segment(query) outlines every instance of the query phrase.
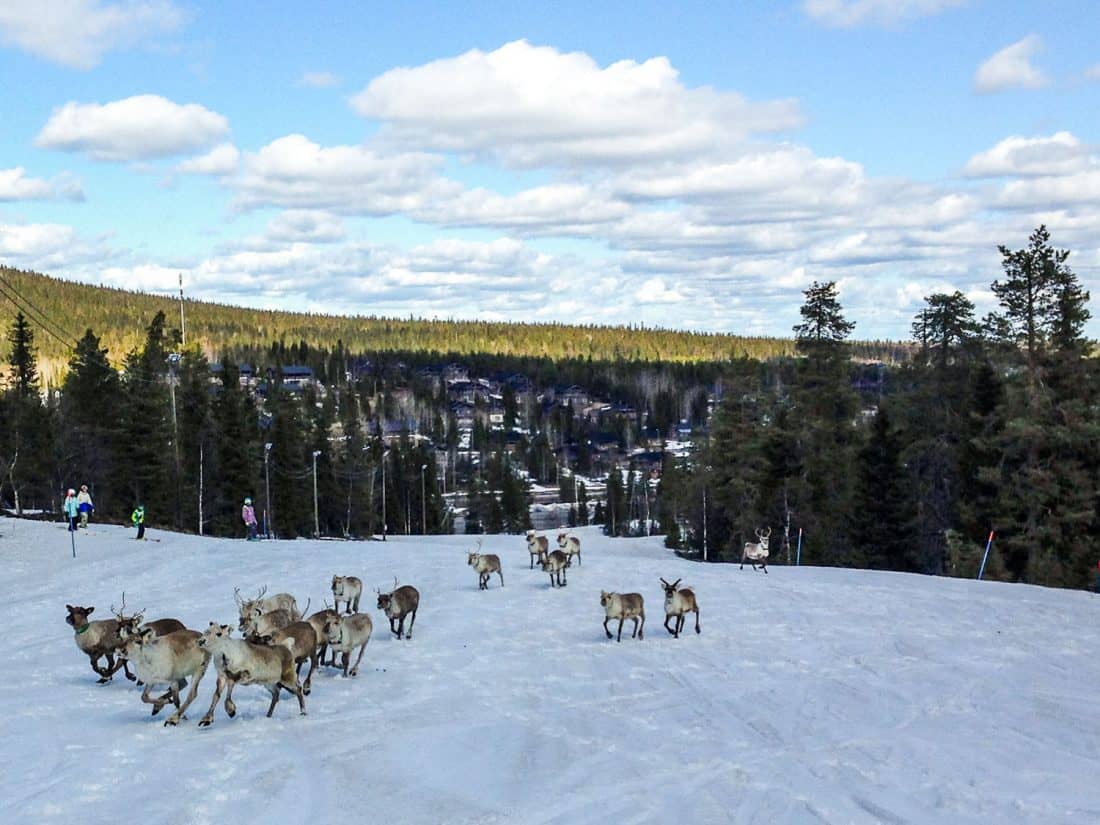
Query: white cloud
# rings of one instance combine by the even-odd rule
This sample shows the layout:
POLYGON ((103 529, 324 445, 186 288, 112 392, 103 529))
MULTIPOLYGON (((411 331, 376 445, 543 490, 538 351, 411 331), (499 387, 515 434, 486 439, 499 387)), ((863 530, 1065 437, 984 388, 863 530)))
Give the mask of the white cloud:
POLYGON ((341 218, 326 212, 315 210, 286 210, 277 215, 269 222, 265 235, 274 242, 283 243, 331 243, 345 239, 346 232, 341 218))
POLYGON ((1085 79, 1095 81, 1100 81, 1100 62, 1091 66, 1085 70, 1084 75, 1085 79))
POLYGON ((1014 136, 1004 139, 988 150, 974 155, 967 163, 964 171, 967 175, 977 177, 1038 176, 1071 174, 1088 168, 1097 162, 1090 147, 1084 144, 1074 134, 1063 131, 1047 137, 1029 138, 1014 136))
POLYGON ((219 176, 229 175, 237 169, 240 158, 240 152, 233 144, 228 142, 217 145, 206 154, 180 162, 176 168, 180 173, 219 176))
POLYGON ((235 205, 242 210, 272 205, 294 208, 324 209, 349 214, 383 215, 418 209, 432 198, 456 193, 462 188, 457 184, 449 184, 436 175, 443 159, 421 154, 407 153, 384 155, 362 146, 323 147, 302 135, 296 134, 279 138, 255 152, 245 152, 239 173, 231 182, 237 193, 235 205))
POLYGON ((156 35, 177 30, 183 23, 186 15, 169 0, 150 0, 142 2, 104 3, 99 0, 40 0, 33 2, 10 2, 0 3, 0 41, 51 61, 73 68, 86 70, 95 67, 107 52, 137 44, 156 35))
POLYGON ((0 169, 0 201, 39 200, 67 200, 80 201, 84 199, 83 189, 79 182, 65 175, 50 181, 29 177, 22 166, 8 169, 0 169))
POLYGON ((589 56, 516 41, 489 52, 477 50, 412 68, 393 69, 376 78, 350 102, 359 114, 385 122, 384 134, 399 145, 432 150, 486 155, 520 167, 569 164, 618 163, 695 155, 726 146, 751 134, 797 128, 803 119, 794 100, 751 102, 738 93, 685 87, 667 58, 655 57, 641 63, 625 59, 602 68, 589 56))
POLYGON ((335 86, 340 83, 340 78, 333 73, 326 71, 308 71, 303 73, 298 82, 299 86, 314 88, 326 88, 335 86))
POLYGON ((104 245, 101 239, 88 240, 80 236, 72 226, 58 224, 13 223, 0 223, 0 261, 55 275, 65 273, 71 268, 107 260, 116 254, 104 245))
POLYGON ((1037 35, 1032 34, 1002 49, 981 64, 974 77, 974 89, 980 93, 991 93, 1014 89, 1033 89, 1040 88, 1048 84, 1049 80, 1045 74, 1031 63, 1031 58, 1043 49, 1042 39, 1037 35))
POLYGON ((808 16, 826 25, 839 28, 847 28, 865 25, 892 27, 912 19, 935 15, 945 10, 963 5, 966 0, 803 0, 803 9, 808 16))
POLYGON ((229 128, 225 117, 198 104, 178 104, 157 95, 140 95, 103 104, 70 102, 55 110, 34 141, 36 145, 44 148, 83 153, 96 160, 115 161, 136 161, 167 157, 201 150, 226 134, 229 128))
POLYGON ((634 293, 637 300, 644 303, 661 304, 679 303, 685 300, 684 295, 674 289, 667 288, 662 278, 650 278, 642 283, 634 293))

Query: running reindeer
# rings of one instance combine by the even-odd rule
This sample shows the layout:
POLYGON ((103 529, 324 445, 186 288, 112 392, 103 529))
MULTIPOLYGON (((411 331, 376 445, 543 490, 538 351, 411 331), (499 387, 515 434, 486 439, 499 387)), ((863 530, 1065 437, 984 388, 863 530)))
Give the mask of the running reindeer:
POLYGON ((385 613, 389 620, 391 630, 399 640, 403 638, 410 639, 419 604, 419 591, 411 585, 398 586, 398 581, 395 576, 394 585, 394 590, 389 593, 383 593, 376 587, 376 593, 378 597, 377 607, 385 613), (404 625, 405 617, 411 614, 408 633, 404 633, 404 625))
POLYGON ((740 567, 743 571, 744 562, 748 561, 752 566, 753 570, 757 569, 758 563, 767 575, 767 562, 769 555, 769 538, 771 534, 771 528, 767 527, 763 532, 758 527, 755 531, 758 541, 745 543, 740 567))

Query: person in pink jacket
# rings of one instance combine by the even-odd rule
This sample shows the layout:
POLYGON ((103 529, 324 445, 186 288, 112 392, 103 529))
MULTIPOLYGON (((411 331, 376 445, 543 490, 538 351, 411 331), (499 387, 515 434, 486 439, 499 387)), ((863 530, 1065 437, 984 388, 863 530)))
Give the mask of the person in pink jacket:
POLYGON ((245 497, 242 509, 242 518, 248 531, 247 541, 257 540, 257 521, 252 502, 251 497, 245 497))

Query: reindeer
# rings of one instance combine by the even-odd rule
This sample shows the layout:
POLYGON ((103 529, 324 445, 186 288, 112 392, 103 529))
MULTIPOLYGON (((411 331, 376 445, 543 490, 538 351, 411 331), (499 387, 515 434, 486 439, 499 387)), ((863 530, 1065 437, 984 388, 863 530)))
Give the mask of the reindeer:
POLYGON ((645 621, 644 600, 640 594, 634 593, 623 594, 601 591, 600 603, 605 608, 605 619, 603 625, 608 639, 612 638, 612 634, 607 627, 608 621, 617 617, 619 621, 617 641, 621 643, 621 634, 624 621, 629 618, 634 620, 634 628, 632 638, 636 637, 640 640, 644 640, 644 625, 645 621))
MULTIPOLYGON (((156 637, 187 629, 182 622, 171 618, 161 619, 146 623, 143 620, 145 609, 127 617, 123 612, 125 608, 125 593, 123 593, 122 606, 116 610, 112 604, 111 609, 119 625, 118 634, 121 643, 116 652, 118 660, 115 666, 116 671, 127 661, 126 642, 131 638, 135 636, 143 629, 151 629, 156 637)), ((140 677, 136 680, 138 685, 144 684, 140 677)))
POLYGON ((580 566, 581 562, 581 548, 579 538, 563 532, 558 534, 558 547, 571 559, 575 555, 580 566))
POLYGON ((664 626, 677 639, 685 621, 685 613, 695 612, 695 633, 701 633, 699 621, 700 616, 697 601, 693 590, 687 587, 679 588, 680 578, 671 584, 660 578, 665 595, 664 607, 666 615, 664 626), (675 628, 669 628, 669 619, 676 618, 675 628))
POLYGON ((311 623, 307 621, 299 621, 262 635, 255 634, 245 638, 251 642, 267 645, 282 645, 291 651, 296 665, 296 675, 300 675, 301 666, 308 660, 310 664, 306 679, 302 685, 304 694, 309 695, 311 691, 311 680, 318 663, 319 637, 311 623))
POLYGON ((241 596, 239 587, 234 589, 234 597, 239 609, 241 620, 251 615, 257 617, 278 609, 285 609, 291 614, 291 621, 298 621, 302 615, 293 596, 287 593, 281 593, 265 598, 267 587, 265 586, 258 593, 256 599, 246 600, 241 596))
POLYGON ((238 627, 244 636, 259 636, 266 635, 291 624, 294 620, 291 613, 287 610, 280 608, 257 616, 250 613, 240 619, 238 627))
POLYGON ((391 630, 399 640, 403 638, 404 622, 406 615, 411 615, 408 633, 404 635, 404 639, 411 639, 411 634, 419 603, 419 593, 416 588, 408 585, 398 587, 398 581, 395 576, 394 585, 394 590, 389 593, 383 594, 379 589, 375 589, 378 597, 377 607, 385 613, 389 619, 391 630))
POLYGON ((227 691, 224 706, 227 715, 232 719, 236 714, 236 706, 232 699, 233 688, 238 684, 262 684, 270 691, 272 699, 266 715, 270 719, 279 700, 282 688, 298 697, 301 716, 306 714, 303 689, 297 679, 294 656, 287 647, 280 645, 267 646, 231 638, 232 627, 212 622, 198 641, 199 646, 210 653, 217 669, 218 680, 209 710, 198 723, 200 727, 208 727, 213 723, 215 709, 223 691, 227 691))
POLYGON ((504 587, 500 558, 494 554, 480 554, 482 540, 477 541, 477 551, 469 551, 468 556, 468 565, 473 567, 479 576, 479 589, 488 590, 488 582, 493 572, 497 573, 501 582, 501 587, 504 587))
POLYGON ((530 556, 530 562, 529 569, 533 569, 536 563, 541 564, 547 554, 549 547, 548 537, 537 535, 534 530, 529 530, 526 535, 528 548, 530 556))
POLYGON ((94 606, 87 607, 66 605, 68 614, 64 620, 74 628, 74 640, 79 649, 88 656, 93 670, 100 677, 97 684, 104 684, 110 681, 121 665, 127 679, 132 681, 136 679, 123 658, 117 666, 114 657, 122 642, 119 636, 119 623, 117 619, 108 619, 91 621, 87 618, 96 610, 94 606), (98 663, 100 658, 106 658, 106 667, 101 668, 98 663))
POLYGON ((187 709, 197 696, 198 686, 209 665, 210 655, 199 646, 200 632, 183 629, 160 635, 152 627, 144 627, 127 639, 124 645, 126 657, 133 663, 138 676, 145 686, 141 701, 154 705, 151 716, 156 716, 170 700, 177 708, 176 712, 164 722, 165 726, 177 726, 187 709), (168 685, 169 691, 155 700, 150 694, 152 689, 160 684, 168 685), (192 678, 191 689, 181 707, 179 692, 185 686, 187 677, 192 678))
POLYGON ((336 665, 335 650, 330 662, 325 662, 325 654, 328 649, 328 644, 324 629, 327 622, 340 615, 336 610, 330 607, 326 601, 326 608, 311 615, 305 620, 312 626, 317 636, 319 661, 321 665, 336 665))
POLYGON ((550 578, 551 587, 555 587, 555 577, 557 578, 557 587, 563 587, 567 585, 565 577, 565 569, 572 565, 570 557, 560 550, 554 550, 544 557, 540 563, 541 569, 549 574, 550 578))
POLYGON ((359 604, 363 588, 361 580, 356 577, 345 577, 333 575, 331 587, 335 602, 335 610, 339 613, 341 600, 345 603, 346 610, 348 614, 359 612, 359 604))
POLYGON ((757 569, 758 563, 767 575, 767 562, 769 554, 768 544, 772 529, 768 526, 763 533, 758 527, 755 532, 759 542, 745 542, 740 568, 742 570, 746 560, 750 561, 753 571, 757 569))
POLYGON ((350 655, 355 648, 359 646, 359 655, 350 670, 350 677, 357 676, 358 668, 373 630, 373 624, 369 614, 358 613, 345 616, 338 615, 325 624, 325 637, 335 653, 341 653, 343 658, 343 676, 348 678, 350 655))

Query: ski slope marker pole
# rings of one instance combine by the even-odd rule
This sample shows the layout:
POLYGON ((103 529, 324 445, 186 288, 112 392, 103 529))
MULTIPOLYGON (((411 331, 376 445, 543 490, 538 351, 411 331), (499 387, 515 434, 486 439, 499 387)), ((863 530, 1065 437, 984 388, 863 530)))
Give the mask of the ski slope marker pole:
POLYGON ((76 557, 75 544, 75 533, 70 530, 70 535, 72 547, 72 556, 75 560, 76 557))
POLYGON ((985 549, 977 578, 978 580, 982 579, 988 556, 995 533, 991 530, 988 537, 985 549))
POLYGON ((803 531, 802 528, 799 528, 797 544, 796 557, 796 566, 800 566, 800 559, 802 539, 802 535, 803 531))

